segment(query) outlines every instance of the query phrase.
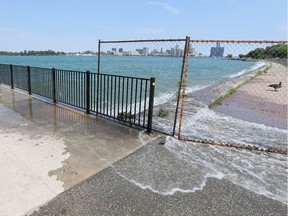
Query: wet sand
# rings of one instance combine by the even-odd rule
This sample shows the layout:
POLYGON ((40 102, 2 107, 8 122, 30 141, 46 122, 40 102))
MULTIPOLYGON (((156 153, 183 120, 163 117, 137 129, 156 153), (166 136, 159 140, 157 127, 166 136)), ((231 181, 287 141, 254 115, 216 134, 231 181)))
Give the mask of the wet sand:
POLYGON ((237 90, 237 92, 226 98, 221 105, 219 105, 212 107, 214 111, 240 119, 247 121, 263 124, 267 126, 276 127, 282 129, 287 129, 287 69, 286 67, 276 63, 272 63, 272 67, 268 69, 265 73, 253 79, 237 90), (273 83, 278 83, 281 81, 283 86, 275 92, 273 88, 267 86, 273 83))

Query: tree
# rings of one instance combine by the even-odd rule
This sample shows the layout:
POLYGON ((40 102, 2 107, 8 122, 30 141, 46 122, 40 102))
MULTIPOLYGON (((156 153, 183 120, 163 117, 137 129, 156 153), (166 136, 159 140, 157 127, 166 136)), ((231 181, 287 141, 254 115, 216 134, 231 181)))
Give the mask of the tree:
POLYGON ((227 58, 231 59, 233 56, 232 54, 227 54, 227 58))
POLYGON ((265 48, 256 48, 255 50, 251 51, 247 54, 246 55, 240 54, 239 57, 242 58, 262 59, 269 58, 287 58, 288 56, 287 51, 288 53, 288 45, 286 44, 278 44, 276 45, 268 46, 264 49, 265 48))

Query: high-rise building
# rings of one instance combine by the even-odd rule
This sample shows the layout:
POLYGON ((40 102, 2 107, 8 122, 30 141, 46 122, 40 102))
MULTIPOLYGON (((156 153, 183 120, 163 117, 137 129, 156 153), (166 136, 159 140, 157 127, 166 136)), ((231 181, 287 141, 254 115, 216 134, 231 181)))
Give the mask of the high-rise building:
POLYGON ((192 56, 196 56, 197 55, 196 50, 195 48, 191 47, 189 51, 189 55, 192 56))
POLYGON ((149 51, 148 47, 143 47, 143 55, 148 55, 149 51))
POLYGON ((210 57, 223 57, 224 55, 224 47, 220 47, 220 43, 218 41, 216 44, 216 47, 211 47, 210 53, 210 57))

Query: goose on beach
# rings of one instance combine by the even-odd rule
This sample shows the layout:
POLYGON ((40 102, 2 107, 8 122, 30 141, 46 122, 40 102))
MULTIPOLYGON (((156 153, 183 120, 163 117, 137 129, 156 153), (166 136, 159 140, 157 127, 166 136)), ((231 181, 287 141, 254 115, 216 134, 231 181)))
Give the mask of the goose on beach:
POLYGON ((283 87, 281 86, 282 82, 279 82, 279 84, 271 84, 267 87, 271 87, 274 88, 275 91, 277 91, 277 89, 283 87))

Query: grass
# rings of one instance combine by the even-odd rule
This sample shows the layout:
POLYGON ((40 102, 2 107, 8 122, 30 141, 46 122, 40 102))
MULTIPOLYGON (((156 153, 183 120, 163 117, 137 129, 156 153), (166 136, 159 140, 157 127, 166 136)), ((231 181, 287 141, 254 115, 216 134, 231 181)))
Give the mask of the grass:
POLYGON ((272 64, 270 63, 271 64, 264 69, 265 70, 260 70, 252 77, 251 77, 238 85, 234 88, 230 89, 225 95, 221 96, 214 101, 209 105, 209 109, 210 108, 214 106, 221 105, 226 98, 233 94, 237 92, 237 90, 255 78, 261 75, 266 72, 267 72, 268 69, 271 68, 272 64))
POLYGON ((170 111, 166 109, 162 109, 162 107, 159 111, 158 116, 163 118, 169 115, 170 111))

